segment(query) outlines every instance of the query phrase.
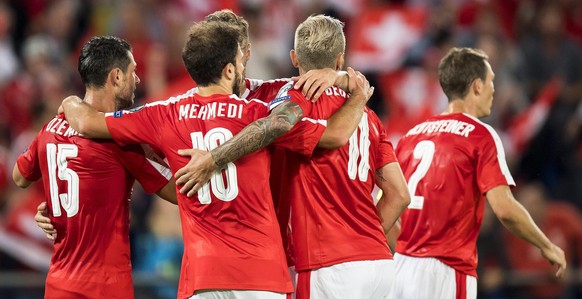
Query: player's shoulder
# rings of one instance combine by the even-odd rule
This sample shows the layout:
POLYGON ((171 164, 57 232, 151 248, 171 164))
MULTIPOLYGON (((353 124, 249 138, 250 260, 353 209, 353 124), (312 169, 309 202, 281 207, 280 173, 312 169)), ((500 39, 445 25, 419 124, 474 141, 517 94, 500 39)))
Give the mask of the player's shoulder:
POLYGON ((476 134, 472 134, 477 138, 484 138, 494 140, 500 139, 499 135, 493 127, 477 118, 468 114, 462 113, 464 114, 460 114, 462 120, 475 126, 474 130, 476 134))
POLYGON ((257 91, 263 89, 279 89, 285 85, 290 82, 292 82, 290 78, 283 78, 279 79, 267 80, 254 79, 246 78, 245 83, 249 91, 257 91))

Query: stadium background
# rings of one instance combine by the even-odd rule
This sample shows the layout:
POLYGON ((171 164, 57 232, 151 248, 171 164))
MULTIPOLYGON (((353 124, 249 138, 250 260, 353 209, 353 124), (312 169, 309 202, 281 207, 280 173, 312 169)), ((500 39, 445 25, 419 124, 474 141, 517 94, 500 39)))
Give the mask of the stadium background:
MULTIPOLYGON (((488 209, 479 241, 479 298, 582 298, 582 215, 582 133, 582 1, 578 0, 408 0, 393 1, 367 0, 93 0, 0 0, 0 298, 41 298, 45 274, 50 259, 51 245, 34 223, 35 208, 43 198, 40 186, 18 191, 9 177, 16 158, 25 149, 41 126, 54 115, 62 99, 69 94, 83 95, 83 88, 76 70, 79 49, 90 36, 108 34, 124 37, 133 45, 141 82, 136 93, 139 102, 162 99, 193 87, 185 71, 179 55, 188 25, 215 10, 229 8, 244 16, 250 24, 252 56, 247 69, 247 77, 262 79, 289 77, 296 74, 288 57, 295 27, 311 13, 325 13, 346 22, 347 46, 346 65, 362 71, 377 89, 369 104, 383 119, 394 142, 414 124, 431 114, 439 113, 447 102, 438 84, 437 69, 439 60, 451 46, 479 47, 488 54, 496 76, 493 115, 485 119, 501 134, 511 170, 518 183, 515 193, 549 237, 566 251, 569 264, 568 275, 560 283, 553 280, 552 270, 535 249, 509 235, 488 209)), ((152 199, 136 186, 132 199, 132 255, 135 272, 136 298, 174 298, 182 248, 178 209, 157 199, 152 199)))

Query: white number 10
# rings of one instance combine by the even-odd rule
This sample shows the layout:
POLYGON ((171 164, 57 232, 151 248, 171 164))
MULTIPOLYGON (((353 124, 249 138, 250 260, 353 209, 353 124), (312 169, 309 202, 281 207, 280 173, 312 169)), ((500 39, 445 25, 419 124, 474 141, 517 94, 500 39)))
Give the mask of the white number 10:
POLYGON ((71 144, 55 144, 47 143, 46 148, 50 195, 52 204, 53 215, 56 217, 61 216, 61 204, 68 217, 72 217, 77 214, 79 207, 79 178, 77 173, 67 167, 67 158, 72 157, 77 157, 78 153, 78 146, 71 144), (58 178, 61 180, 66 180, 68 183, 67 193, 59 194, 58 183, 57 185, 56 173, 58 173, 58 178))
MULTIPOLYGON (((198 192, 198 198, 201 204, 210 204, 211 202, 210 190, 219 199, 223 201, 231 201, 238 196, 238 187, 236 167, 234 163, 230 162, 226 166, 225 176, 222 175, 222 171, 217 171, 212 177, 210 182, 205 184, 198 192)), ((193 148, 207 151, 215 148, 224 143, 234 136, 227 128, 213 128, 207 132, 203 137, 203 132, 192 132, 191 136, 193 148)))
POLYGON ((408 187, 411 197, 411 201, 408 207, 410 209, 422 209, 424 202, 424 196, 416 196, 416 190, 419 182, 426 174, 432 162, 435 151, 435 144, 431 141, 424 140, 417 144, 414 150, 413 155, 415 159, 420 159, 420 163, 418 164, 417 168, 414 172, 409 179, 408 183, 408 187))

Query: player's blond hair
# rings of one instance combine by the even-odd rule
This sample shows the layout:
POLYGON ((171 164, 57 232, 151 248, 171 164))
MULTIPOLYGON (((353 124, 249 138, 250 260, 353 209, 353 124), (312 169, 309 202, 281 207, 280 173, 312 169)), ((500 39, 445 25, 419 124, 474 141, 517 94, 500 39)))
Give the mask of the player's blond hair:
POLYGON ((295 34, 295 42, 294 46, 298 62, 302 69, 306 71, 313 69, 330 68, 335 68, 336 59, 339 53, 345 52, 345 36, 343 32, 344 23, 335 18, 323 15, 312 15, 299 25, 295 34))

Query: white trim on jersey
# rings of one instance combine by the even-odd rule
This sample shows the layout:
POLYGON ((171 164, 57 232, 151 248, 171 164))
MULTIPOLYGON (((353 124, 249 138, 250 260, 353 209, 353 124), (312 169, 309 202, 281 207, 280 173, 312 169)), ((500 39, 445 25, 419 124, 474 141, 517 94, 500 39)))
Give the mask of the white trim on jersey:
POLYGON ((326 127, 327 127, 327 120, 325 119, 314 119, 307 117, 305 117, 300 120, 302 121, 308 121, 314 124, 320 124, 326 127))
POLYGON ((469 117, 485 127, 491 135, 495 143, 496 148, 497 152, 497 157, 500 168, 506 180, 508 185, 515 186, 515 182, 509 170, 505 157, 505 153, 503 145, 499 136, 495 130, 491 126, 468 114, 464 113, 463 114, 469 117))
POLYGON ((147 145, 141 144, 142 148, 144 151, 145 157, 148 162, 164 177, 168 180, 172 179, 172 175, 171 171, 168 166, 163 164, 157 161, 163 161, 162 158, 157 155, 151 147, 147 145))
POLYGON ((265 103, 265 102, 258 99, 248 99, 240 97, 234 94, 233 94, 229 97, 235 100, 242 101, 248 104, 252 102, 256 102, 261 104, 265 106, 268 106, 268 103, 265 103))
MULTIPOLYGON (((291 81, 291 78, 285 78, 266 80, 245 78, 245 81, 249 83, 248 85, 249 85, 247 90, 253 91, 260 87, 262 84, 267 83, 272 83, 281 81, 283 82, 287 82, 291 81)), ((247 91, 243 95, 243 97, 247 98, 246 97, 245 95, 249 96, 248 95, 247 91)))

